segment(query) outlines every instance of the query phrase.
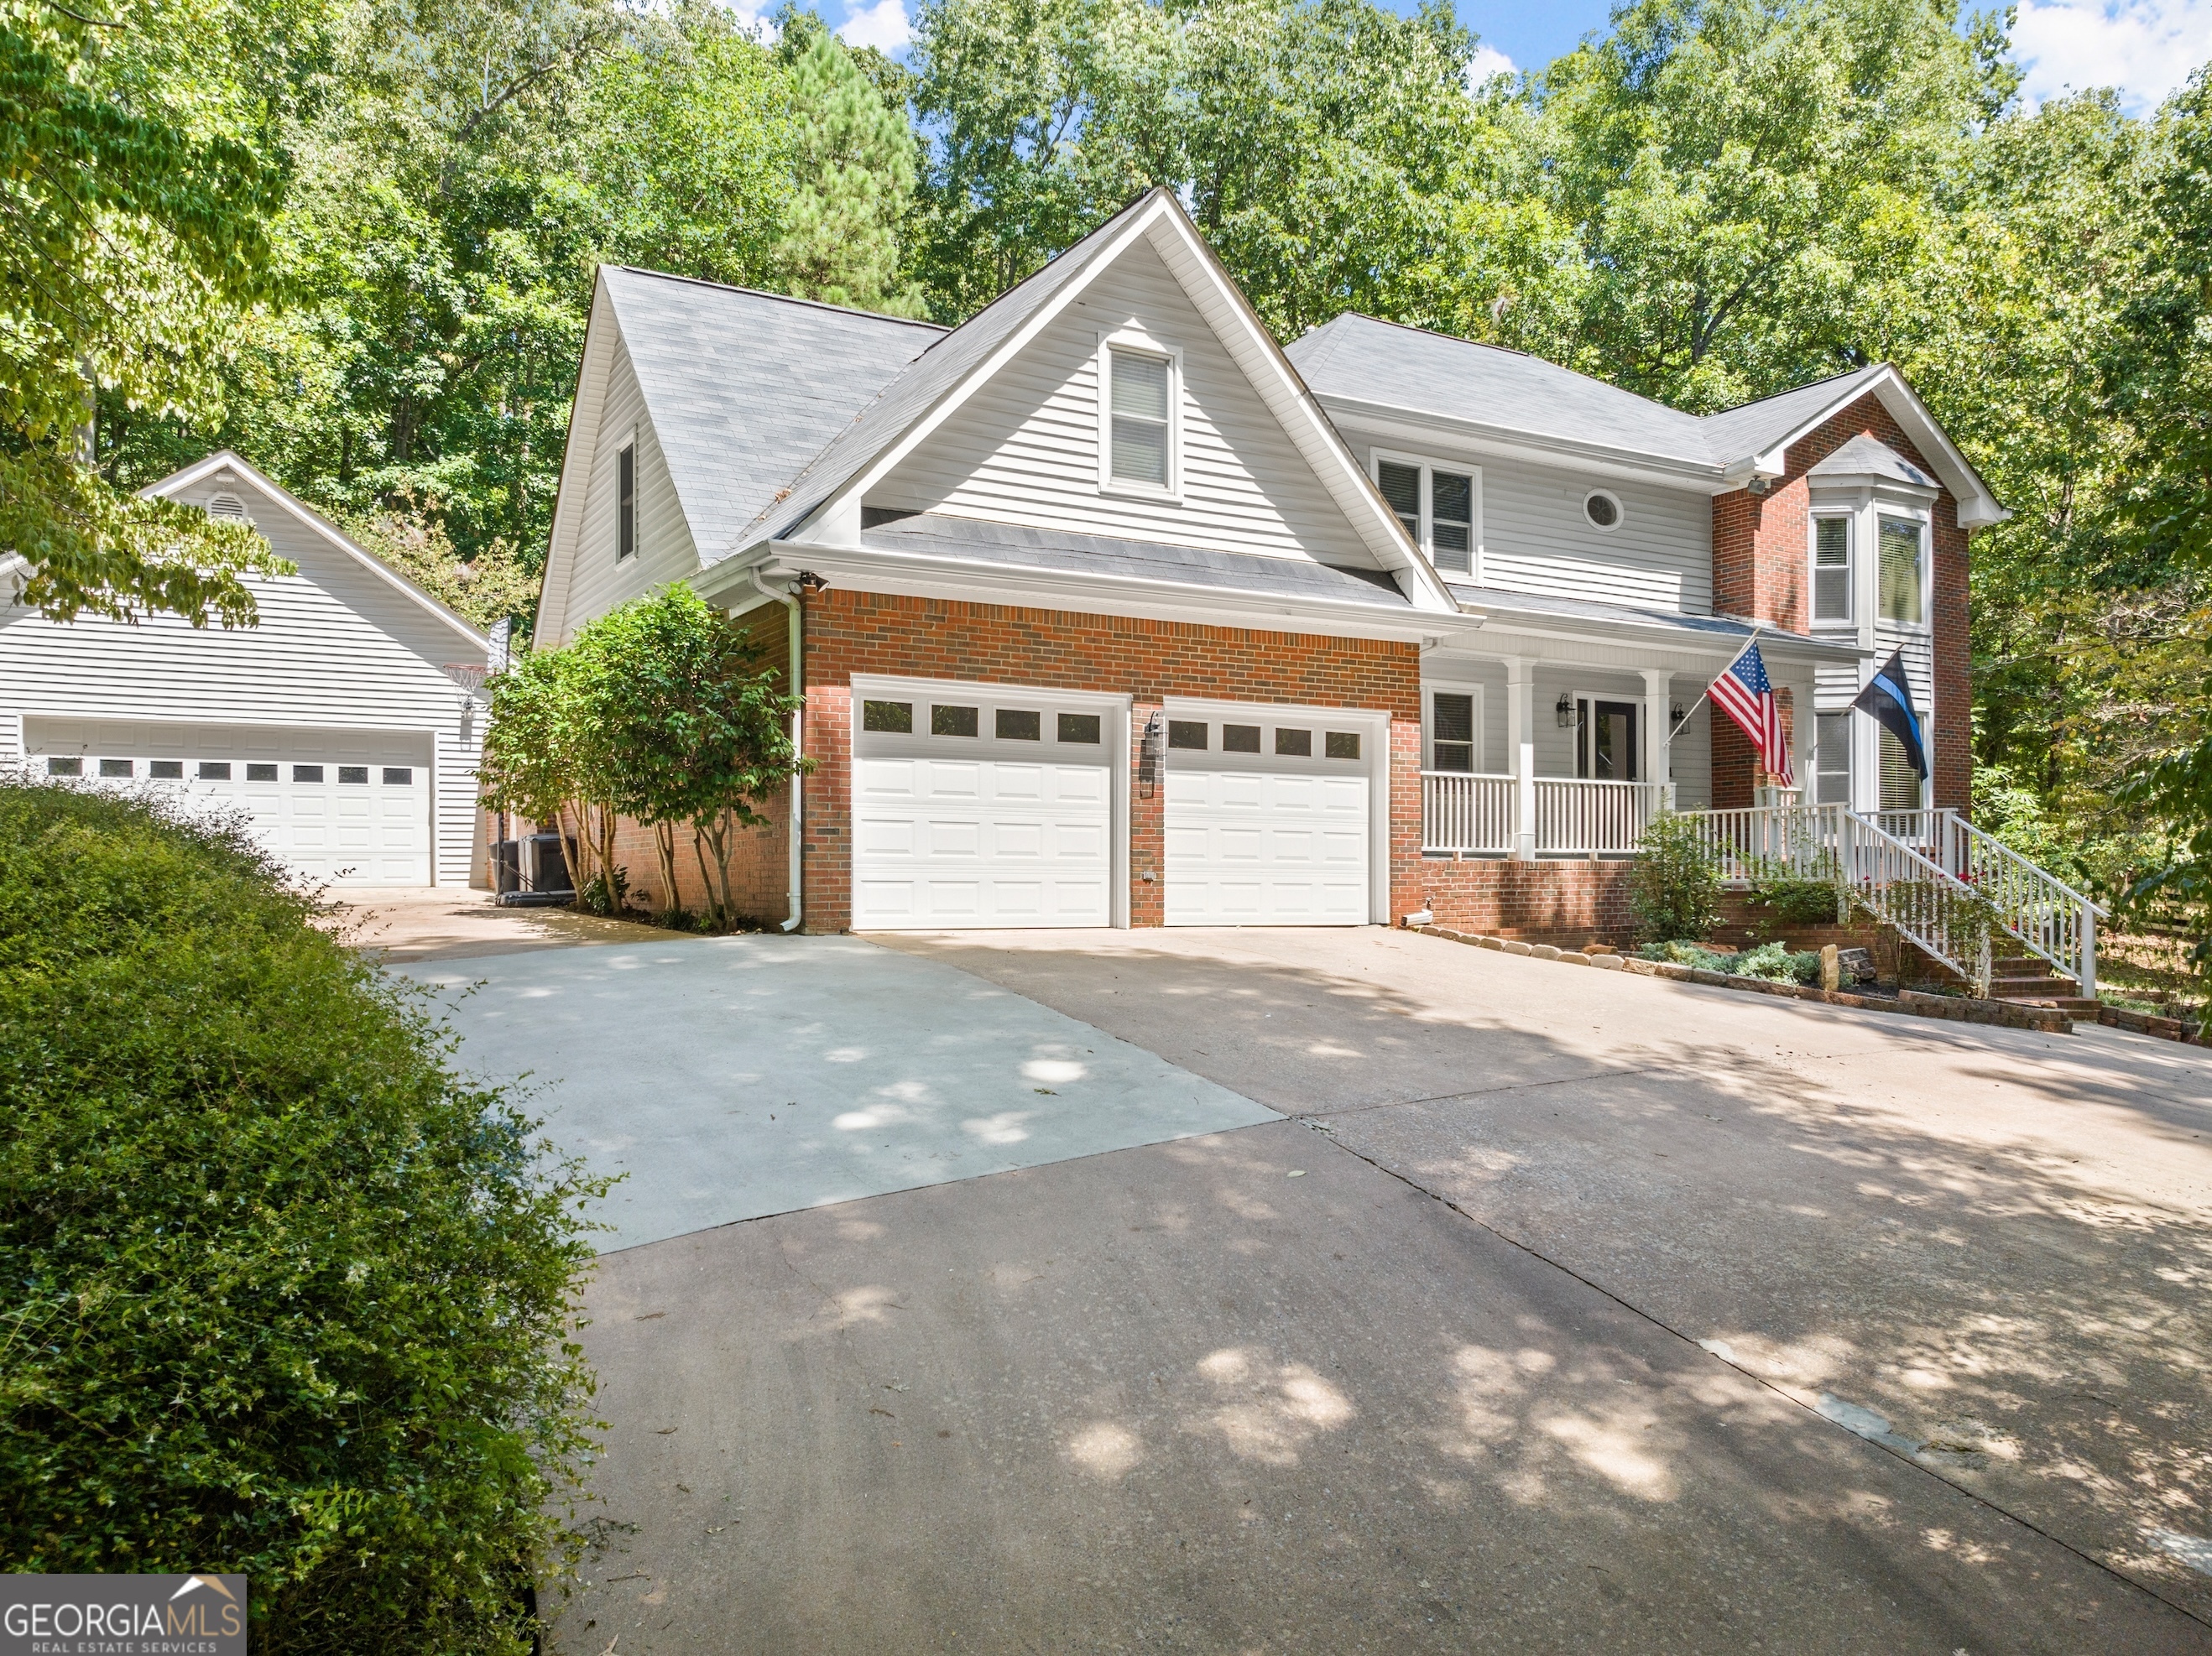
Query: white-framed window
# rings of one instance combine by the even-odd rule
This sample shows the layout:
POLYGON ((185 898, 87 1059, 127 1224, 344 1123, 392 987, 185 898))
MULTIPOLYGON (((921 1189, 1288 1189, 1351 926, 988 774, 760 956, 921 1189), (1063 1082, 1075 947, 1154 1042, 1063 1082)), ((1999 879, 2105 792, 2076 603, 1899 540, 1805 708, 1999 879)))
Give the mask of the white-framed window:
POLYGON ((1817 623, 1848 622, 1853 618, 1851 545, 1853 525, 1850 515, 1840 513, 1816 514, 1811 520, 1812 553, 1812 620, 1817 623))
POLYGON ((1885 512, 1878 515, 1879 561, 1878 564, 1877 615, 1885 621, 1916 625, 1927 624, 1928 595, 1927 525, 1923 521, 1885 512))
POLYGON ((635 446, 634 440, 623 446, 617 455, 617 555, 618 562, 630 558, 636 553, 636 488, 635 446))
POLYGON ((1180 493, 1180 441, 1181 364, 1179 354, 1142 336, 1125 333, 1109 336, 1101 341, 1097 369, 1101 388, 1100 485, 1103 491, 1173 498, 1180 493))
POLYGON ((1484 754, 1481 686, 1449 684, 1425 686, 1425 770, 1466 773, 1481 772, 1484 754))
POLYGON ((1852 714, 1848 711, 1816 714, 1814 766, 1814 804, 1850 805, 1850 784, 1852 732, 1852 714))
POLYGON ((1583 515, 1589 524, 1602 532, 1611 532, 1618 529, 1626 519, 1625 507, 1618 495, 1607 489, 1593 489, 1585 495, 1583 504, 1583 515))
POLYGON ((1475 577, 1480 539, 1481 481, 1478 468, 1378 452, 1373 457, 1376 485, 1410 537, 1441 573, 1475 577))

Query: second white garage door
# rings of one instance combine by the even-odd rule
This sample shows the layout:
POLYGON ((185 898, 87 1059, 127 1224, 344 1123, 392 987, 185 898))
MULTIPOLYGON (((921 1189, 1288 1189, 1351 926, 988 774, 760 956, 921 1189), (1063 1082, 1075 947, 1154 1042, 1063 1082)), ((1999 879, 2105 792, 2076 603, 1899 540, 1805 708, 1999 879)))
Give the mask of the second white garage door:
POLYGON ((1255 709, 1245 716, 1169 718, 1166 749, 1166 923, 1176 925, 1361 925, 1370 919, 1369 734, 1321 711, 1255 709))
POLYGON ((857 930, 1106 926, 1111 922, 1112 763, 1124 740, 1112 713, 1094 701, 1071 706, 1049 695, 994 686, 907 688, 856 685, 853 814, 853 927, 857 930))

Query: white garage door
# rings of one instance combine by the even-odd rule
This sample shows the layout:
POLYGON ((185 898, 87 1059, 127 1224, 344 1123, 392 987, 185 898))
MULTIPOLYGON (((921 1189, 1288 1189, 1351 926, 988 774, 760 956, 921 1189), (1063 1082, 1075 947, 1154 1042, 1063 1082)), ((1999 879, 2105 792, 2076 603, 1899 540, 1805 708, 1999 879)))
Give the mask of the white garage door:
POLYGON ((1070 707, 1044 694, 981 686, 957 690, 856 688, 853 819, 854 930, 1107 925, 1110 923, 1113 720, 1096 702, 1070 707))
POLYGON ((1370 919, 1369 736, 1324 713, 1255 709, 1244 717, 1174 717, 1168 719, 1165 782, 1166 923, 1175 925, 1361 925, 1370 919))
POLYGON ((260 841, 307 881, 337 885, 430 885, 431 737, 426 733, 196 725, 32 717, 25 722, 26 745, 34 771, 75 775, 112 786, 173 790, 221 811, 242 812, 260 841))

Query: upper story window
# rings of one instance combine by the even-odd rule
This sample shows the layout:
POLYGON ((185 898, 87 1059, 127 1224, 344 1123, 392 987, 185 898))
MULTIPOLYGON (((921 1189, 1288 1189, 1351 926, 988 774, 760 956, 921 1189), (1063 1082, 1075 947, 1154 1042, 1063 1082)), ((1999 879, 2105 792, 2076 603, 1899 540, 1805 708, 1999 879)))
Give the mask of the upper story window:
POLYGON ((1474 471, 1376 456, 1376 487, 1408 535, 1441 572, 1473 576, 1479 513, 1479 479, 1474 471))
POLYGON ((1108 486, 1134 487, 1141 490, 1170 492, 1175 487, 1176 461, 1174 422, 1176 365, 1167 355, 1119 344, 1109 344, 1106 350, 1108 390, 1103 483, 1108 486))
POLYGON ((1818 516, 1813 521, 1813 598, 1812 618, 1816 623, 1849 622, 1852 617, 1851 589, 1851 519, 1845 515, 1818 516))
POLYGON ((635 443, 624 445, 618 455, 617 513, 617 561, 626 560, 635 554, 636 545, 635 458, 635 443))
POLYGON ((1924 525, 1917 520, 1883 516, 1879 520, 1880 549, 1878 612, 1882 620, 1923 625, 1926 621, 1925 585, 1924 525))

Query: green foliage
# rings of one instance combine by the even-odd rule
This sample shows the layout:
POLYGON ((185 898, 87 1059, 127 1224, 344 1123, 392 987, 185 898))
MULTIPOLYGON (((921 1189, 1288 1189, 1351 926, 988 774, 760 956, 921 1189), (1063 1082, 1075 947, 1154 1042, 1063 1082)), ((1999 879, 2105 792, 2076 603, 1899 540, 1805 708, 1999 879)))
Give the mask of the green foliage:
MULTIPOLYGON (((824 27, 811 29, 790 65, 795 187, 785 209, 783 230, 774 255, 788 292, 830 303, 903 316, 924 315, 927 296, 919 286, 902 280, 901 227, 911 208, 916 177, 915 144, 902 107, 888 102, 853 52, 824 27)), ((798 45, 796 31, 786 45, 798 45)))
POLYGON ((1752 880, 1747 899, 1753 904, 1769 909, 1778 919, 1798 925, 1834 925, 1837 922, 1837 887, 1834 880, 1784 876, 1752 880))
POLYGON ((574 822, 586 866, 579 870, 580 900, 604 912, 617 912, 629 881, 613 853, 617 823, 624 816, 655 828, 663 919, 677 921, 676 828, 689 824, 709 901, 708 923, 723 928, 738 920, 731 893, 729 864, 734 832, 766 823, 759 804, 811 765, 793 749, 789 724, 801 701, 777 688, 781 673, 763 664, 747 628, 678 583, 626 604, 587 624, 565 649, 532 652, 495 682, 480 774, 486 804, 541 821, 574 822))
POLYGON ((586 1454, 589 1377, 573 1338, 574 1278, 592 1256, 574 1208, 592 1186, 541 1160, 531 1123, 502 1092, 459 1080, 420 1005, 318 925, 318 912, 243 835, 179 824, 143 803, 10 781, 0 790, 0 1568, 49 1573, 242 1569, 253 1579, 258 1647, 318 1651, 528 1649, 520 1589, 559 1571, 574 1539, 562 1511, 586 1454))
POLYGON ((282 94, 287 15, 280 4, 109 5, 106 27, 38 0, 0 3, 0 548, 30 561, 18 597, 57 620, 88 612, 127 619, 158 610, 230 626, 252 624, 256 607, 243 575, 283 569, 258 535, 167 503, 138 500, 88 465, 83 437, 94 394, 125 407, 206 420, 222 406, 216 367, 253 305, 273 291, 265 227, 283 188, 283 166, 267 130, 265 98, 282 94))
POLYGON ((1633 867, 1630 901, 1636 935, 1648 942, 1707 936, 1718 922, 1719 878, 1717 870, 1699 838, 1697 821, 1687 815, 1664 812, 1653 821, 1642 839, 1633 867))
POLYGON ((1814 985, 1820 981, 1820 956, 1818 951, 1790 951, 1782 942, 1771 942, 1738 952, 1719 951, 1693 941, 1678 940, 1647 944, 1638 951, 1641 958, 1770 981, 1814 985))

